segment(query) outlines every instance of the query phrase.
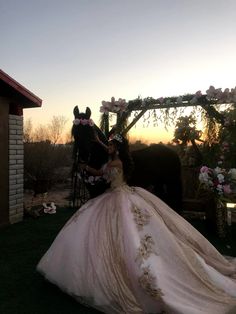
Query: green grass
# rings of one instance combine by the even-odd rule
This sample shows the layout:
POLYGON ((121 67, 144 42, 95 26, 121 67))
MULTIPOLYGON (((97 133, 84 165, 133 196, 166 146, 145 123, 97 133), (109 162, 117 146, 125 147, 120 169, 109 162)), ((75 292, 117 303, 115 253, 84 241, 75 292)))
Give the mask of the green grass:
MULTIPOLYGON (((0 314, 60 314, 87 313, 94 314, 99 312, 85 307, 76 302, 74 299, 63 293, 56 287, 45 280, 41 275, 36 272, 35 268, 39 260, 51 243, 60 229, 74 212, 68 208, 58 209, 56 215, 44 215, 38 219, 30 218, 26 218, 23 222, 0 229, 0 314)), ((216 247, 222 253, 228 255, 236 256, 236 245, 232 240, 236 234, 236 226, 233 224, 231 238, 226 240, 220 240, 211 233, 207 233, 206 227, 204 221, 195 221, 193 223, 197 229, 205 235, 216 247), (227 248, 227 243, 232 248, 227 248)))

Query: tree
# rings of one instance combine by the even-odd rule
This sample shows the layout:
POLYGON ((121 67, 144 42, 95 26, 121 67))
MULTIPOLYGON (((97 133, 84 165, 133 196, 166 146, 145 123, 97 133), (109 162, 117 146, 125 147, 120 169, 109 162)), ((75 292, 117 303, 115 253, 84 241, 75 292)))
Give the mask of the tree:
POLYGON ((28 143, 33 141, 33 128, 31 119, 27 119, 24 123, 24 127, 23 138, 24 143, 28 143))
POLYGON ((38 125, 35 129, 33 133, 33 142, 42 142, 49 141, 49 135, 48 128, 45 126, 41 124, 39 125, 38 125))
POLYGON ((197 141, 204 142, 201 140, 202 132, 202 131, 196 129, 196 119, 192 117, 184 116, 186 117, 180 117, 177 122, 176 125, 175 129, 173 142, 174 142, 180 145, 182 152, 182 158, 188 159, 187 164, 189 163, 189 159, 191 159, 191 164, 199 165, 202 161, 202 156, 196 142, 197 141), (191 150, 188 146, 187 148, 188 143, 192 143, 192 148, 191 150))
POLYGON ((53 116, 52 120, 51 121, 48 125, 49 140, 54 144, 58 143, 58 142, 61 138, 61 136, 63 132, 65 126, 67 122, 67 119, 63 116, 53 116))

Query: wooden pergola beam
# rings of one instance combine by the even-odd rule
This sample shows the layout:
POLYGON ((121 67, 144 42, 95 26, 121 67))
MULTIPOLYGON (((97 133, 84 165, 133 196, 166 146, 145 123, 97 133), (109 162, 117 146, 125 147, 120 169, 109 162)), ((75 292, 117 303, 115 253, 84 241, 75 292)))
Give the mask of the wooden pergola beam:
MULTIPOLYGON (((224 115, 215 109, 214 105, 222 105, 226 103, 220 103, 216 100, 211 100, 210 102, 207 98, 207 95, 203 95, 194 103, 191 102, 193 95, 185 95, 180 103, 178 97, 170 98, 168 103, 161 103, 156 100, 152 98, 146 100, 146 104, 140 99, 133 100, 129 102, 127 109, 128 114, 124 115, 126 118, 131 112, 136 111, 141 111, 126 128, 123 132, 125 135, 148 110, 163 109, 173 108, 188 107, 194 107, 199 106, 203 108, 207 112, 209 116, 213 117, 217 122, 223 124, 224 122, 224 115)), ((116 114, 118 112, 109 111, 116 114)))
POLYGON ((123 132, 123 134, 126 134, 136 123, 143 115, 148 109, 143 109, 133 120, 126 128, 123 132))

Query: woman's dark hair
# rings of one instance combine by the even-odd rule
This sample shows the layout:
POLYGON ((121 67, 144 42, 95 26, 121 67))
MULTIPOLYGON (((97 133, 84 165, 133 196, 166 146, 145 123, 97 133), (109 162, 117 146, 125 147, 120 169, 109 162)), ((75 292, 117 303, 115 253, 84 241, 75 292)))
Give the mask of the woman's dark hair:
POLYGON ((132 173, 134 166, 133 162, 129 149, 129 144, 127 139, 122 136, 121 135, 122 142, 121 142, 114 138, 111 140, 115 145, 118 151, 120 160, 122 161, 123 167, 123 171, 125 180, 128 180, 130 177, 132 173))

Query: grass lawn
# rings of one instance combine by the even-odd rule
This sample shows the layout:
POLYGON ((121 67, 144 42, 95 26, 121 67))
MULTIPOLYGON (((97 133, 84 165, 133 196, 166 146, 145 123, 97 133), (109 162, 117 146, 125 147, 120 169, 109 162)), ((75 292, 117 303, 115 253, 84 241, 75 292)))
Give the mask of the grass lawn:
MULTIPOLYGON (((58 314, 89 313, 94 314, 99 312, 81 305, 72 298, 63 293, 56 287, 45 281, 43 277, 34 270, 39 260, 51 243, 60 229, 74 212, 70 209, 66 208, 57 209, 56 215, 44 215, 38 219, 30 218, 26 218, 23 222, 0 229, 0 314, 58 314)), ((228 255, 236 256, 236 245, 233 241, 236 235, 236 225, 232 225, 232 232, 229 239, 225 240, 221 240, 212 234, 207 233, 205 221, 192 221, 193 225, 211 241, 221 253, 228 255)))

